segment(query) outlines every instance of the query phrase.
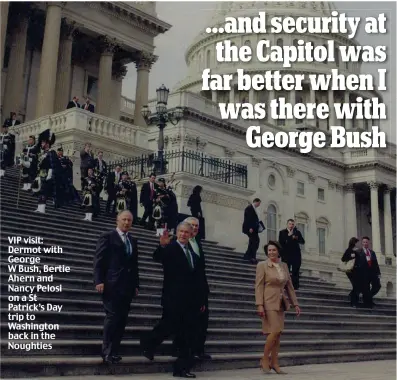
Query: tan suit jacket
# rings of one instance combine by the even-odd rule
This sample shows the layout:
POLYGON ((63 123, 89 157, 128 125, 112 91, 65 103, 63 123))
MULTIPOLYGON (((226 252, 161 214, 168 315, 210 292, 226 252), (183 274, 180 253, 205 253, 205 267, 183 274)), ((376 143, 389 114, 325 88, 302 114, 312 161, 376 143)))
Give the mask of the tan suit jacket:
POLYGON ((256 270, 255 292, 256 306, 263 306, 265 311, 267 310, 278 311, 287 310, 291 307, 291 302, 294 307, 299 305, 296 295, 289 273, 287 265, 280 262, 279 264, 283 272, 283 279, 280 278, 277 268, 273 265, 272 261, 268 259, 268 260, 258 263, 256 270), (287 293, 289 301, 285 295, 285 289, 287 293), (284 308, 282 305, 284 302, 284 308))

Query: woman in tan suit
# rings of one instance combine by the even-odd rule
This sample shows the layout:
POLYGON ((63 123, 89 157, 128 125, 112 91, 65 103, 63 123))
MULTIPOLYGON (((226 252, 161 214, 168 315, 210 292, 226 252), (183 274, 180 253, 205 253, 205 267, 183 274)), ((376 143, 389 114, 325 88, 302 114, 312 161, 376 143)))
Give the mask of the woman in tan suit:
POLYGON ((278 361, 278 356, 280 345, 280 337, 284 327, 284 317, 285 311, 289 310, 291 306, 290 301, 295 308, 298 318, 301 313, 295 292, 291 280, 287 265, 284 263, 280 262, 279 255, 281 248, 277 242, 271 240, 265 247, 265 253, 269 259, 258 263, 256 270, 255 295, 257 311, 262 320, 262 328, 263 334, 267 335, 266 343, 264 349, 264 355, 260 362, 262 371, 266 373, 270 373, 272 368, 277 374, 286 374, 280 368, 278 361), (284 290, 286 290, 289 300, 286 298, 284 290))

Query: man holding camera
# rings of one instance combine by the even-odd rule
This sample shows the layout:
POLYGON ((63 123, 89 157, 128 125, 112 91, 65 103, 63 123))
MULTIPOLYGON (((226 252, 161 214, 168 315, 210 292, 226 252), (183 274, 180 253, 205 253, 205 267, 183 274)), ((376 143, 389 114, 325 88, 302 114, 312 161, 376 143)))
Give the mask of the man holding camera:
POLYGON ((299 276, 301 264, 301 251, 300 244, 305 244, 305 241, 300 231, 296 228, 294 219, 289 219, 287 222, 287 228, 279 232, 279 242, 282 248, 281 257, 283 262, 287 263, 290 273, 291 273, 291 277, 295 290, 299 290, 299 276))

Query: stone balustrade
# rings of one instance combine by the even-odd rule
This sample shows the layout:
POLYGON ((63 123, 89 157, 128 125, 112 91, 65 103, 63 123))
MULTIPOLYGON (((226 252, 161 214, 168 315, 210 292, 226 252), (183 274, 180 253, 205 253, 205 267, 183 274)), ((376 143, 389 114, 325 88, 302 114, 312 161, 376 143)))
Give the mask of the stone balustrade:
POLYGON ((37 135, 44 130, 49 128, 57 135, 63 134, 64 132, 73 130, 81 132, 90 136, 93 141, 99 138, 104 138, 109 141, 137 146, 145 149, 147 144, 147 132, 144 128, 133 125, 76 108, 72 108, 52 115, 42 117, 22 124, 13 130, 17 135, 17 142, 22 142, 27 140, 29 135, 37 135))
POLYGON ((371 148, 353 149, 349 149, 344 152, 344 163, 349 165, 360 164, 364 164, 372 162, 375 162, 386 165, 395 169, 396 169, 396 147, 393 143, 388 143, 388 148, 371 148))

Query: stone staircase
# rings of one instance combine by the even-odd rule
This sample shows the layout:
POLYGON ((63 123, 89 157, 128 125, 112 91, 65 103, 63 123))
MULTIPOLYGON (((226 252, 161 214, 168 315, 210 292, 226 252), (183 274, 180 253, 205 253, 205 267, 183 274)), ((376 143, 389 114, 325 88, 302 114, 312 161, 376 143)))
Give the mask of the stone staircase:
MULTIPOLYGON (((158 242, 153 232, 134 226, 133 233, 139 240, 141 292, 131 307, 130 318, 122 345, 123 361, 118 366, 109 367, 102 365, 100 355, 103 321, 104 315, 100 298, 93 286, 92 266, 96 241, 100 233, 113 227, 115 223, 114 219, 104 216, 92 223, 83 221, 84 213, 77 204, 56 210, 50 204, 45 215, 32 212, 36 209, 36 198, 28 192, 20 191, 19 206, 16 210, 18 180, 17 173, 12 170, 1 182, 1 212, 2 216, 1 253, 1 364, 2 378, 73 375, 77 376, 170 371, 173 359, 171 355, 171 341, 167 341, 158 349, 154 362, 150 362, 139 353, 139 336, 154 326, 161 314, 160 300, 162 281, 162 267, 151 259, 152 253, 158 242), (34 255, 40 257, 43 264, 70 266, 70 273, 54 274, 53 285, 62 285, 62 293, 38 293, 38 301, 43 304, 52 303, 63 305, 62 312, 45 311, 36 313, 35 323, 58 323, 60 327, 56 334, 56 340, 48 341, 52 346, 52 350, 14 350, 8 348, 8 278, 9 236, 40 236, 44 238, 44 247, 61 246, 64 253, 45 253, 34 255)), ((297 292, 302 311, 298 320, 292 312, 286 314, 286 329, 282 337, 280 359, 282 366, 322 363, 390 359, 396 356, 395 324, 396 304, 394 299, 376 298, 376 309, 354 309, 349 306, 346 290, 316 278, 301 276, 301 289, 297 292)), ((210 241, 203 241, 207 259, 207 274, 211 289, 209 330, 206 348, 214 360, 197 364, 193 371, 257 367, 262 354, 264 338, 261 334, 261 324, 255 312, 254 295, 255 267, 242 261, 242 254, 210 241)), ((25 253, 18 256, 32 256, 25 253)))

